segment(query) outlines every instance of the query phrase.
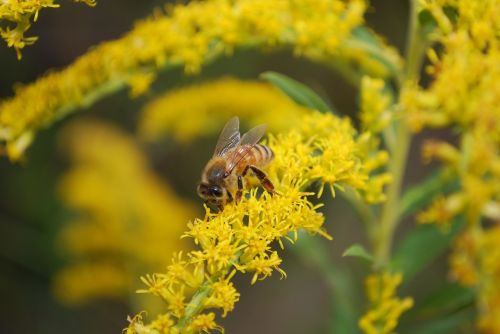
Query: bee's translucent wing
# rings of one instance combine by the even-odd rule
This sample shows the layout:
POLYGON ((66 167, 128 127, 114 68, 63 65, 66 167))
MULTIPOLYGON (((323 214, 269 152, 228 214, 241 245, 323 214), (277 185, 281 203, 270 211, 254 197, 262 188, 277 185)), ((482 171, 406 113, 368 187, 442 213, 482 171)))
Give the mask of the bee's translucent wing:
POLYGON ((228 151, 232 148, 236 147, 240 143, 239 122, 238 117, 232 117, 226 124, 220 134, 215 149, 214 156, 223 156, 228 151))
POLYGON ((265 133, 267 126, 263 124, 253 128, 246 133, 241 137, 240 145, 234 150, 230 156, 227 161, 226 170, 225 174, 228 176, 237 165, 252 149, 254 145, 258 143, 265 133))
POLYGON ((265 124, 261 124, 251 129, 242 136, 241 139, 240 145, 254 145, 260 141, 260 140, 264 135, 266 131, 267 127, 265 124))

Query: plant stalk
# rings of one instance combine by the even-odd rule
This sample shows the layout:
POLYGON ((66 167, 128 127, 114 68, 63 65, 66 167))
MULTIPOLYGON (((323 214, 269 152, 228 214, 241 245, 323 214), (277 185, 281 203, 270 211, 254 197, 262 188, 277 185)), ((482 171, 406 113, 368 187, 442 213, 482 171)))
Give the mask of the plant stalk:
POLYGON ((178 322, 176 328, 182 333, 186 326, 192 319, 196 315, 200 313, 204 306, 203 302, 211 291, 210 282, 212 281, 210 280, 204 283, 197 291, 192 298, 189 304, 186 308, 186 311, 184 315, 178 322))
POLYGON ((236 253, 233 261, 231 266, 214 274, 207 279, 205 281, 197 290, 192 297, 189 303, 186 308, 185 314, 181 317, 175 327, 182 334, 186 326, 192 321, 193 317, 199 314, 205 308, 204 301, 207 297, 212 291, 211 287, 211 283, 215 282, 221 278, 226 276, 230 271, 239 261, 242 252, 241 250, 236 253))
MULTIPOLYGON (((374 245, 375 269, 379 270, 387 266, 390 255, 395 230, 400 220, 400 207, 402 183, 404 179, 406 166, 411 140, 411 134, 408 129, 404 119, 399 119, 395 125, 396 139, 391 161, 389 163, 388 170, 393 176, 393 182, 388 186, 387 199, 383 207, 379 224, 378 232, 375 236, 374 245)), ((403 82, 409 82, 418 80, 426 47, 425 37, 418 20, 417 0, 411 0, 410 13, 410 20, 407 39, 406 56, 406 66, 403 75, 403 82)))

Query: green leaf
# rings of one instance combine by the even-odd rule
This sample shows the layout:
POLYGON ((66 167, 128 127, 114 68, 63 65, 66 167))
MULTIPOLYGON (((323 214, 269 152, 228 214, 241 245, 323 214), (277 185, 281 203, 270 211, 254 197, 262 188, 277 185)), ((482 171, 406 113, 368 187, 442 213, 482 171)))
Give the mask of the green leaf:
POLYGON ((362 245, 358 244, 353 244, 341 255, 345 257, 345 256, 358 257, 364 259, 370 262, 373 262, 373 256, 370 254, 368 252, 362 245))
POLYGON ((352 32, 352 36, 360 40, 374 45, 378 47, 381 47, 379 40, 376 37, 373 31, 364 26, 360 26, 355 28, 352 32))
POLYGON ((463 224, 463 220, 457 218, 451 225, 449 231, 445 232, 432 225, 418 225, 411 231, 407 235, 399 244, 394 253, 392 260, 392 266, 395 270, 404 272, 405 281, 409 281, 413 276, 439 256, 445 252, 448 247, 450 242, 462 228, 463 224))
POLYGON ((333 108, 328 106, 313 90, 301 83, 291 78, 276 72, 269 71, 261 74, 260 78, 271 83, 271 84, 279 89, 298 104, 322 112, 326 112, 333 111, 333 108))
POLYGON ((337 266, 332 272, 332 276, 330 280, 330 285, 333 289, 334 295, 332 296, 333 308, 332 316, 330 324, 329 333, 335 334, 340 333, 346 333, 355 334, 360 332, 358 326, 358 320, 361 314, 353 303, 353 298, 355 298, 354 291, 359 290, 359 287, 355 285, 357 283, 352 274, 349 270, 343 269, 337 266))
POLYGON ((421 182, 407 190, 402 196, 400 208, 400 215, 403 217, 408 216, 431 203, 436 194, 441 194, 452 190, 456 185, 445 177, 443 170, 434 172, 422 182, 421 182))
POLYGON ((409 330, 405 330, 404 333, 409 334, 439 334, 462 333, 470 333, 474 332, 473 328, 463 328, 465 324, 473 322, 474 316, 474 312, 470 309, 465 309, 458 312, 441 316, 431 321, 427 321, 423 324, 414 329, 409 330))
POLYGON ((401 70, 397 64, 393 63, 393 56, 388 51, 387 47, 381 43, 381 39, 377 37, 374 31, 365 26, 359 26, 353 30, 352 35, 345 43, 344 47, 360 49, 371 55, 372 59, 379 61, 382 65, 388 69, 394 79, 400 80, 401 70))
POLYGON ((417 318, 419 319, 431 317, 446 312, 453 312, 464 308, 473 304, 475 295, 474 289, 461 286, 456 283, 445 283, 435 290, 416 308, 410 311, 407 315, 410 318, 417 318))
POLYGON ((359 289, 356 285, 357 283, 351 272, 333 264, 331 258, 331 254, 324 240, 308 234, 301 232, 298 239, 290 249, 307 265, 312 267, 318 271, 328 284, 332 291, 332 296, 331 298, 333 307, 329 333, 359 333, 357 322, 361 313, 359 289))

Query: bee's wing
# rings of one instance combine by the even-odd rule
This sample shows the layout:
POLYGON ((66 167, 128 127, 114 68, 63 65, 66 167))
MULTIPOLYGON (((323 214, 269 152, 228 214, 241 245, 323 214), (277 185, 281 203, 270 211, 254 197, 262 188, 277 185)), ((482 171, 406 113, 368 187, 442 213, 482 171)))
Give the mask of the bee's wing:
POLYGON ((218 139, 215 150, 214 156, 223 156, 226 152, 232 148, 236 147, 240 142, 239 123, 239 119, 235 116, 228 121, 221 132, 218 139))
POLYGON ((267 126, 263 124, 253 128, 246 133, 241 137, 240 145, 233 151, 230 157, 228 157, 225 174, 229 175, 232 171, 243 158, 250 152, 254 145, 258 143, 265 133, 267 126))
POLYGON ((260 140, 264 135, 266 131, 267 126, 265 124, 261 124, 251 129, 242 136, 241 139, 240 145, 252 145, 252 146, 259 142, 260 140))

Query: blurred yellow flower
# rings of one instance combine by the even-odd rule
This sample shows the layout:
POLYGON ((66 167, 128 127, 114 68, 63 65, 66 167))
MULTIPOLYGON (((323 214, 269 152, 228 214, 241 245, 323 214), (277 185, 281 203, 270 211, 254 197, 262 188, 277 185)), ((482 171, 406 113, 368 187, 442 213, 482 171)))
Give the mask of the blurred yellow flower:
POLYGON ((72 303, 79 303, 95 297, 128 297, 136 283, 132 277, 145 270, 161 270, 166 264, 166 260, 174 250, 185 249, 185 244, 180 239, 187 220, 195 215, 193 207, 175 195, 165 182, 152 173, 144 157, 132 139, 114 127, 95 121, 86 121, 68 125, 61 140, 70 155, 72 167, 61 180, 60 191, 63 200, 67 206, 79 213, 65 228, 61 235, 62 245, 74 263, 62 269, 56 276, 54 282, 55 291, 62 300, 72 303))
POLYGON ((130 87, 130 91, 129 93, 130 97, 134 98, 140 96, 148 91, 150 86, 156 78, 155 74, 150 72, 141 72, 143 73, 138 73, 128 78, 127 82, 130 87))
POLYGON ((439 221, 442 223, 462 212, 466 214, 469 223, 474 224, 480 221, 481 217, 500 219, 500 130, 500 69, 498 65, 500 61, 500 26, 497 19, 500 6, 499 0, 489 0, 482 2, 435 0, 420 1, 421 10, 427 10, 431 13, 439 29, 431 36, 445 48, 440 56, 431 48, 428 53, 431 64, 427 70, 435 77, 428 89, 423 89, 412 83, 403 88, 401 101, 410 125, 416 130, 420 130, 423 126, 439 127, 456 126, 461 137, 459 146, 439 141, 429 141, 424 144, 424 156, 425 160, 438 159, 460 180, 461 190, 445 198, 440 198, 420 219, 425 222, 439 221), (456 9, 457 17, 452 19, 445 11, 446 6, 456 9))
POLYGON ((15 96, 0 102, 0 141, 6 142, 8 156, 14 160, 20 157, 33 138, 36 131, 75 109, 87 107, 103 96, 121 89, 127 84, 132 85, 132 96, 143 93, 150 83, 154 73, 175 66, 183 66, 188 73, 197 73, 201 66, 231 51, 236 47, 273 49, 288 48, 295 50, 296 54, 331 65, 336 60, 343 60, 357 68, 364 68, 364 63, 381 63, 379 67, 371 65, 365 71, 375 76, 391 76, 390 71, 380 72, 388 62, 398 68, 401 62, 396 52, 383 44, 377 57, 371 57, 372 50, 358 40, 347 43, 348 38, 353 38, 353 30, 362 25, 366 3, 362 0, 341 1, 337 0, 278 0, 270 2, 266 0, 208 0, 169 7, 167 16, 157 12, 151 18, 141 21, 129 32, 119 39, 104 43, 92 49, 64 70, 51 72, 29 85, 17 87, 15 96), (375 67, 376 74, 369 69, 375 67))
POLYGON ((448 231, 453 218, 457 217, 459 213, 463 211, 465 199, 461 193, 457 193, 446 196, 438 196, 429 207, 421 212, 417 216, 417 221, 421 223, 427 223, 436 224, 440 226, 444 231, 448 231))
POLYGON ((271 132, 289 129, 300 124, 303 117, 309 110, 296 104, 280 91, 269 84, 257 81, 244 81, 231 78, 224 78, 218 80, 169 91, 148 103, 142 111, 139 121, 139 132, 141 137, 149 141, 157 140, 163 136, 170 136, 181 142, 191 141, 197 138, 216 133, 227 119, 236 114, 250 125, 266 124, 271 132))
POLYGON ((489 137, 496 141, 500 140, 500 107, 497 102, 500 98, 500 70, 498 64, 500 60, 500 26, 497 19, 500 4, 499 0, 487 0, 479 2, 460 0, 421 0, 421 10, 429 10, 438 24, 439 29, 430 36, 445 49, 440 55, 432 48, 427 52, 431 63, 426 70, 435 78, 428 89, 424 89, 412 83, 408 83, 403 89, 401 98, 410 126, 418 131, 424 126, 439 127, 457 124, 461 129, 468 130, 475 128, 485 131, 489 137), (449 18, 445 8, 454 8, 457 13, 456 18, 449 18), (479 29, 482 33, 473 33, 479 29))
POLYGON ((457 125, 464 130, 480 129, 497 143, 500 138, 500 106, 497 102, 500 98, 500 69, 498 65, 500 58, 500 25, 497 19, 500 6, 499 0, 488 0, 477 2, 462 0, 420 0, 421 10, 429 10, 439 27, 431 36, 436 43, 444 48, 439 55, 432 47, 428 52, 428 57, 431 63, 426 69, 434 78, 427 90, 409 82, 402 90, 402 102, 412 129, 419 130, 424 126, 436 126, 457 125), (453 8, 457 14, 453 19, 446 12, 446 8, 453 8))
MULTIPOLYGON (((253 274, 251 284, 266 278, 276 271, 285 277, 278 251, 273 248, 273 244, 285 248, 285 239, 293 243, 297 238, 299 229, 331 238, 322 227, 325 217, 316 210, 322 206, 312 204, 308 197, 316 192, 305 192, 313 183, 318 183, 321 189, 327 184, 333 191, 334 187, 350 187, 365 194, 371 181, 368 175, 371 171, 364 164, 370 159, 360 147, 365 143, 357 141, 358 137, 348 120, 338 118, 329 113, 310 112, 304 116, 300 125, 275 136, 270 134, 267 145, 275 152, 275 159, 266 172, 275 185, 277 194, 261 193, 256 188, 247 192, 240 203, 227 205, 221 213, 212 213, 207 209, 204 219, 196 219, 190 223, 184 236, 193 239, 198 248, 186 254, 178 253, 165 273, 158 273, 142 277, 148 288, 138 292, 148 292, 161 298, 168 304, 167 311, 163 316, 169 319, 161 329, 164 333, 197 333, 203 330, 218 329, 211 313, 203 313, 206 309, 221 308, 225 317, 239 299, 239 294, 229 280, 238 272, 253 274), (200 318, 209 319, 204 328, 197 325, 200 318)), ((158 329, 156 320, 147 325, 137 315, 130 322, 127 333, 147 333, 158 329)))
MULTIPOLYGON (((15 48, 17 54, 17 58, 21 60, 21 50, 27 45, 33 44, 39 37, 27 37, 23 34, 31 27, 31 20, 33 17, 33 21, 37 21, 39 13, 43 8, 56 8, 60 6, 55 0, 4 0, 0 2, 0 23, 8 22, 16 24, 13 28, 8 25, 4 28, 0 28, 0 35, 5 41, 9 47, 15 48)), ((90 6, 95 6, 95 0, 73 0, 76 2, 83 2, 90 6)))
POLYGON ((476 227, 472 227, 466 230, 455 240, 452 254, 450 258, 450 262, 452 277, 465 286, 475 287, 478 291, 477 303, 478 315, 477 325, 479 330, 484 333, 500 333, 500 284, 500 249, 498 246, 498 240, 500 240, 500 226, 496 225, 488 229, 481 229, 476 227))
POLYGON ((446 199, 441 198, 420 219, 425 222, 436 220, 450 219, 460 213, 465 213, 469 224, 476 224, 482 216, 500 220, 500 129, 500 65, 500 25, 497 19, 497 15, 500 9, 500 0, 490 0, 480 2, 441 0, 420 0, 421 10, 428 10, 433 16, 439 29, 431 36, 445 48, 440 56, 432 48, 428 53, 431 64, 427 70, 435 77, 428 89, 423 89, 412 83, 403 88, 401 101, 410 125, 416 130, 420 130, 423 126, 440 127, 453 125, 459 130, 460 142, 459 147, 440 141, 429 141, 424 144, 424 156, 425 160, 438 159, 460 180, 461 190, 451 195, 446 199), (457 17, 452 19, 445 11, 446 6, 456 9, 457 17))
POLYGON ((375 135, 375 134, 379 133, 389 125, 393 118, 393 114, 390 109, 393 104, 392 96, 385 91, 385 81, 381 79, 364 76, 361 81, 361 104, 360 118, 363 131, 368 131, 375 135))
POLYGON ((462 284, 477 286, 479 292, 477 298, 480 331, 486 333, 499 333, 500 295, 500 281, 496 272, 498 267, 491 267, 492 260, 498 261, 498 246, 493 245, 498 239, 498 226, 488 227, 483 223, 485 218, 500 222, 500 23, 497 16, 500 11, 500 0, 475 1, 457 0, 420 0, 420 10, 429 12, 438 28, 429 36, 437 44, 427 52, 430 65, 425 69, 434 78, 427 89, 410 82, 402 89, 401 100, 409 124, 416 132, 425 127, 454 127, 458 136, 458 145, 439 141, 429 141, 423 146, 424 159, 428 161, 435 159, 440 160, 450 175, 458 180, 459 189, 447 195, 438 197, 431 206, 419 215, 418 219, 425 223, 437 223, 446 228, 454 217, 463 214, 467 222, 466 228, 456 241, 450 258, 452 275, 462 284))
POLYGON ((135 283, 129 276, 131 271, 121 265, 120 261, 99 259, 90 261, 84 260, 68 266, 59 270, 53 278, 53 290, 57 298, 61 301, 68 304, 81 304, 92 300, 101 298, 120 299, 126 299, 131 290, 131 286, 135 283))
POLYGON ((365 334, 394 334, 398 323, 398 320, 402 313, 413 307, 413 300, 410 296, 400 299, 396 294, 396 290, 402 281, 402 273, 392 273, 384 272, 379 274, 372 274, 366 278, 366 292, 371 306, 369 310, 359 321, 359 326, 365 334))

